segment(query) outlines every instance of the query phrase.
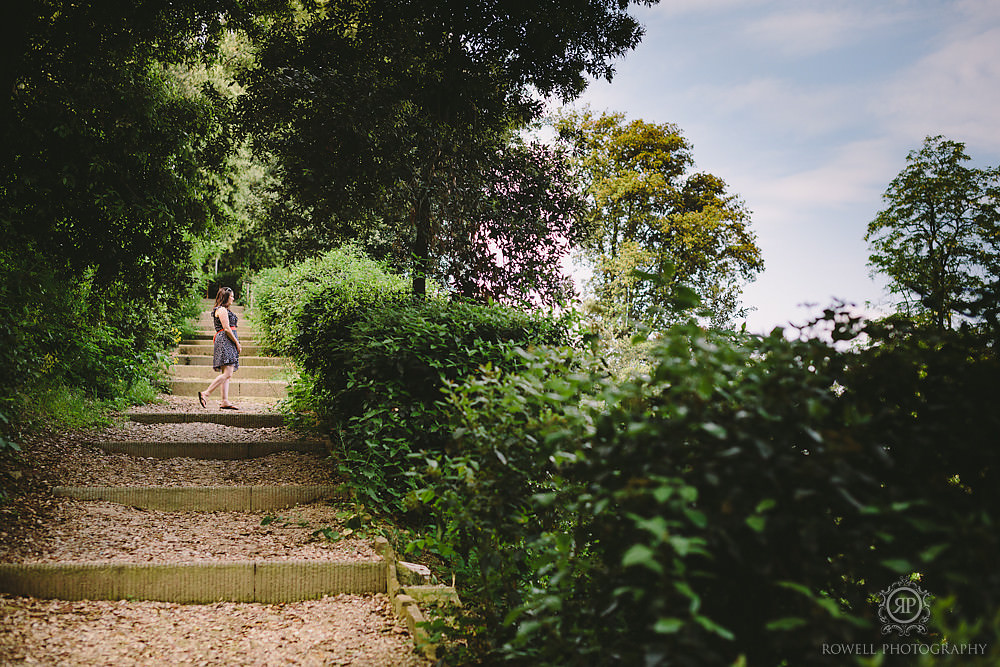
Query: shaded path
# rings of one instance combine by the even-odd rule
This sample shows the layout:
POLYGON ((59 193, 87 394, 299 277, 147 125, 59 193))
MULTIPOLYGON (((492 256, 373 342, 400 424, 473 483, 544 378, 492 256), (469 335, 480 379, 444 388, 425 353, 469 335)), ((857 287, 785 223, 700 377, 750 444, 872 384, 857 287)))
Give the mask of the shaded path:
POLYGON ((0 664, 101 665, 105 664, 310 665, 421 665, 407 631, 395 618, 386 592, 385 568, 369 537, 351 537, 328 542, 316 530, 338 531, 352 509, 325 458, 322 443, 285 429, 272 404, 285 393, 286 362, 253 355, 253 331, 240 321, 246 359, 231 384, 230 398, 244 408, 240 413, 199 407, 194 393, 207 385, 204 338, 182 342, 173 375, 173 395, 165 405, 137 409, 126 426, 68 434, 26 446, 25 454, 54 488, 34 498, 45 516, 25 539, 0 547, 0 664), (250 380, 238 378, 247 368, 259 369, 250 380))

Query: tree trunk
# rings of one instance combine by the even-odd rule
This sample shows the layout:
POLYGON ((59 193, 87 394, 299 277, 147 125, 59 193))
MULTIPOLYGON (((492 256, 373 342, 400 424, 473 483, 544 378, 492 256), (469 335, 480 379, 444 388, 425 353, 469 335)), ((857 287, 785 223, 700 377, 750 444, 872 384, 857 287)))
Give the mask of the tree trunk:
POLYGON ((411 212, 411 218, 416 230, 416 236, 413 251, 413 275, 412 292, 419 297, 424 297, 426 293, 426 279, 430 266, 430 211, 429 198, 422 192, 418 197, 411 212))

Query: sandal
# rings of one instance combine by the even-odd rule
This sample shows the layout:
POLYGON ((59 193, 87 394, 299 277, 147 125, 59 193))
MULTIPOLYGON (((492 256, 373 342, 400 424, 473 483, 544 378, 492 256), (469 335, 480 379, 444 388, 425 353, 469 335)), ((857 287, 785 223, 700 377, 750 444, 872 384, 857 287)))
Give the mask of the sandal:
POLYGON ((198 391, 198 398, 200 403, 203 408, 207 408, 207 404, 202 392, 198 391))
POLYGON ((224 405, 219 407, 222 409, 235 410, 239 410, 239 408, 233 405, 224 405))

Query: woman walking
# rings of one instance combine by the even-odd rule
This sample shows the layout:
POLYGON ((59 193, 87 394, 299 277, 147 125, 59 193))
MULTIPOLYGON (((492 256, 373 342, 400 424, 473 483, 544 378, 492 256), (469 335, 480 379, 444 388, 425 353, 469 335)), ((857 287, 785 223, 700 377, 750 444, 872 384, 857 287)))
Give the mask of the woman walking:
POLYGON ((220 287, 212 313, 216 332, 213 349, 213 369, 220 373, 210 384, 206 390, 197 394, 202 408, 207 408, 206 397, 221 385, 222 402, 220 407, 224 409, 237 410, 238 408, 229 402, 228 391, 233 372, 239 367, 239 355, 241 351, 241 345, 236 333, 238 318, 230 309, 235 299, 233 291, 230 287, 220 287))

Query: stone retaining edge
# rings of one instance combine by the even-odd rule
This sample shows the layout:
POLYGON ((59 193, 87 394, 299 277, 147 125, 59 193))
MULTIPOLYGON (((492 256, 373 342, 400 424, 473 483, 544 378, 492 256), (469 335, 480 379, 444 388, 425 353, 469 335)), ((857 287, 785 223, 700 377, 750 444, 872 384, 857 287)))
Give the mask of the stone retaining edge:
POLYGON ((190 458, 206 460, 240 460, 263 457, 280 452, 298 452, 309 453, 325 451, 325 444, 320 441, 231 442, 225 443, 198 442, 136 442, 110 441, 87 443, 107 453, 121 453, 144 458, 190 458))
POLYGON ((352 494, 342 485, 290 485, 284 486, 171 487, 114 487, 58 486, 51 488, 54 495, 85 501, 107 501, 144 509, 163 511, 264 511, 287 508, 299 504, 325 500, 348 500, 352 494))
POLYGON ((385 570, 381 561, 342 562, 298 561, 261 561, 164 564, 74 563, 0 563, 0 591, 6 594, 48 599, 79 600, 92 599, 111 600, 134 599, 203 604, 221 601, 271 603, 281 603, 320 598, 325 595, 350 594, 373 594, 386 591, 385 570))
POLYGON ((380 536, 375 539, 374 547, 381 556, 386 575, 386 592, 392 604, 394 612, 406 625, 417 649, 429 660, 436 661, 436 646, 423 625, 428 621, 419 606, 419 602, 450 601, 461 607, 461 603, 454 586, 433 585, 423 586, 402 586, 398 580, 397 561, 394 551, 386 538, 380 536))

